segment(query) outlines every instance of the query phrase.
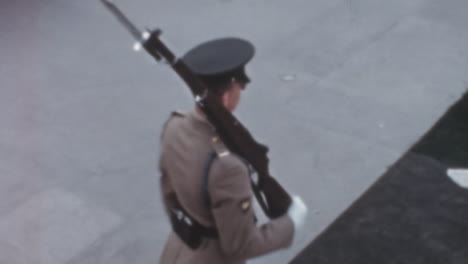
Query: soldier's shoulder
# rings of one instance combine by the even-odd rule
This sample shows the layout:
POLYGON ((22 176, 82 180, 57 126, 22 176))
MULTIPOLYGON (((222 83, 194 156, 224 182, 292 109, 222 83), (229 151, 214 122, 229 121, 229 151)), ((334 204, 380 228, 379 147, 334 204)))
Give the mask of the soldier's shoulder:
POLYGON ((242 168, 243 171, 244 167, 247 171, 247 167, 243 160, 237 155, 232 153, 230 153, 224 156, 220 157, 219 158, 219 154, 217 159, 219 166, 225 169, 229 169, 242 168))
POLYGON ((219 136, 213 136, 211 139, 211 146, 218 159, 223 158, 224 158, 231 155, 231 153, 219 136))
POLYGON ((232 186, 230 188, 239 189, 233 186, 244 186, 244 182, 248 184, 249 180, 249 171, 246 165, 234 154, 231 153, 222 157, 217 157, 214 161, 211 167, 209 184, 211 187, 216 186, 232 186))
POLYGON ((171 113, 171 118, 176 117, 183 118, 187 116, 187 113, 183 112, 179 110, 176 110, 171 113))
POLYGON ((243 158, 242 158, 238 155, 235 153, 231 152, 218 135, 211 137, 211 146, 213 150, 218 158, 218 159, 223 160, 229 163, 237 163, 239 162, 243 164, 244 162, 243 158))
POLYGON ((173 128, 174 123, 178 123, 175 121, 180 120, 182 120, 186 118, 188 114, 185 113, 181 111, 177 110, 172 112, 164 123, 162 129, 161 135, 161 139, 163 138, 165 133, 172 125, 173 128))
POLYGON ((184 118, 186 118, 188 114, 178 110, 176 111, 172 111, 167 120, 166 121, 164 126, 167 126, 167 124, 174 120, 186 119, 184 118))
POLYGON ((212 138, 212 147, 214 152, 216 156, 215 162, 219 168, 226 169, 240 168, 244 168, 247 166, 246 165, 243 159, 235 153, 231 152, 219 138, 219 137, 216 136, 212 138))

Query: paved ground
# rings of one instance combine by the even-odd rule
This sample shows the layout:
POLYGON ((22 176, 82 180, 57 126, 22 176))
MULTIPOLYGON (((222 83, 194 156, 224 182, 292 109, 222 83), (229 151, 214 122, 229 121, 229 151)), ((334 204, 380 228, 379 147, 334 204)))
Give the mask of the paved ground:
MULTIPOLYGON (((350 204, 423 134, 468 87, 468 15, 468 0, 393 0, 332 0, 248 1, 234 0, 122 1, 117 2, 138 25, 160 26, 168 43, 179 55, 201 41, 217 37, 233 35, 250 39, 256 45, 257 55, 247 69, 253 80, 236 114, 260 141, 270 146, 271 171, 289 190, 302 195, 312 212, 294 247, 254 260, 250 263, 284 263, 291 259, 350 204)), ((156 263, 169 227, 161 210, 156 163, 159 131, 170 110, 192 108, 188 90, 168 67, 154 64, 147 55, 131 52, 132 39, 97 0, 68 1, 62 0, 17 0, 0 2, 0 263, 88 264, 95 263, 156 263)))

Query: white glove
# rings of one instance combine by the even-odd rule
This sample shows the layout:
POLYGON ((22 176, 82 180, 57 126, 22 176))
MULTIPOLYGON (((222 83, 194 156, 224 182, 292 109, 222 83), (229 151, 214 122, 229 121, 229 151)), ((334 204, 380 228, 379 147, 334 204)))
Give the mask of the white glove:
POLYGON ((294 224, 295 231, 297 232, 298 229, 302 227, 306 218, 308 211, 307 207, 303 201, 299 196, 295 195, 292 198, 292 203, 289 208, 287 213, 290 218, 291 218, 294 224))

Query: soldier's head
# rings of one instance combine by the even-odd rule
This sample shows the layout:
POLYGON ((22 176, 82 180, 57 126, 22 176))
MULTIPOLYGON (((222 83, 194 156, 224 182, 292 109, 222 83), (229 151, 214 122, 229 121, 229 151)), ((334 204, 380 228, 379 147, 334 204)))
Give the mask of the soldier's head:
POLYGON ((215 95, 228 110, 233 111, 236 107, 239 101, 241 92, 250 81, 249 77, 245 74, 245 66, 254 55, 254 48, 252 44, 245 40, 237 38, 222 38, 205 42, 191 49, 183 56, 183 60, 203 81, 207 86, 211 93, 215 95))

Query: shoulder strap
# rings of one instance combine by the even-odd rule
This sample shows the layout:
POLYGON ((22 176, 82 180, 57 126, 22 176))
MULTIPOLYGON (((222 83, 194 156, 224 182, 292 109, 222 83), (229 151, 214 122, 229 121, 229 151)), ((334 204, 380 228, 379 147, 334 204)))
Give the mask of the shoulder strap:
POLYGON ((211 203, 208 188, 208 184, 209 172, 212 164, 217 157, 223 158, 231 153, 229 151, 217 135, 211 138, 211 146, 213 150, 212 152, 209 152, 203 170, 201 186, 201 196, 204 203, 207 208, 211 208, 211 203))
POLYGON ((204 166, 202 178, 201 191, 202 198, 204 203, 207 208, 210 208, 211 204, 211 203, 208 190, 208 178, 210 169, 213 162, 216 158, 218 156, 216 152, 210 152, 206 161, 204 166))

